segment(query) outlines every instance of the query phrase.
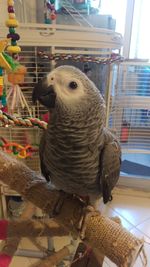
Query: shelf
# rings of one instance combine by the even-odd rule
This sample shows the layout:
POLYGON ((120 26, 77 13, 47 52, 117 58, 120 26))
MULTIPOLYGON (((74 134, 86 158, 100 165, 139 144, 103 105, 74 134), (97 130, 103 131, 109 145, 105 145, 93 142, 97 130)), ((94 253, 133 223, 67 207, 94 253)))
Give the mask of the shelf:
MULTIPOLYGON (((110 50, 105 52, 107 53, 112 50, 120 49, 123 43, 122 35, 111 30, 96 28, 85 27, 66 25, 55 25, 35 24, 27 23, 25 24, 21 24, 17 30, 21 37, 19 44, 23 46, 23 45, 30 46, 40 46, 55 47, 58 53, 60 48, 64 48, 66 54, 67 52, 66 48, 79 48, 85 50, 85 48, 89 49, 89 50, 94 52, 96 49, 97 54, 101 54, 102 50, 110 50)), ((1 38, 6 38, 8 31, 7 27, 1 24, 0 27, 1 34, 1 38)), ((78 51, 76 49, 77 53, 78 55, 78 51)), ((86 52, 89 54, 89 51, 86 52)))

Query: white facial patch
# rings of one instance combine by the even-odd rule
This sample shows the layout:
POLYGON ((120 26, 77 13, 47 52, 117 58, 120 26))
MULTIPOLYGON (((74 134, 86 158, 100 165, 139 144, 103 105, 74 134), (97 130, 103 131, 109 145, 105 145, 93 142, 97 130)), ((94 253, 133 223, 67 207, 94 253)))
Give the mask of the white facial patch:
POLYGON ((71 71, 70 73, 64 70, 57 70, 57 69, 53 71, 47 76, 48 84, 48 85, 52 84, 53 85, 58 99, 61 99, 64 103, 68 105, 70 104, 77 103, 85 94, 84 88, 82 82, 76 76, 75 77, 71 71), (77 86, 76 88, 72 88, 71 86, 72 81, 77 86))

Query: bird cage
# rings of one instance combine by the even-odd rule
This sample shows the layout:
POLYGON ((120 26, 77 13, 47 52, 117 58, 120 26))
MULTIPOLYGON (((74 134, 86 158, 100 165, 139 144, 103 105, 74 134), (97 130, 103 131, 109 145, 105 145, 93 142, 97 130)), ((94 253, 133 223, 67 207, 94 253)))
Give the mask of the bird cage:
MULTIPOLYGON (((122 147, 123 157, 123 166, 124 164, 124 160, 134 166, 127 171, 123 168, 123 172, 128 175, 145 176, 149 177, 150 171, 150 104, 150 64, 144 62, 140 62, 128 61, 115 65, 112 69, 111 75, 110 94, 109 100, 110 99, 108 122, 109 126, 116 130, 122 147)), ((128 169, 128 166, 125 167, 128 169)))
MULTIPOLYGON (((83 71, 94 81, 101 92, 105 97, 106 91, 109 68, 109 64, 101 64, 108 61, 110 58, 114 50, 120 51, 122 43, 122 36, 114 31, 93 28, 61 25, 27 24, 21 24, 17 31, 21 37, 20 44, 22 51, 20 54, 20 63, 27 68, 27 72, 25 76, 24 83, 20 85, 21 89, 30 109, 32 116, 43 120, 47 110, 38 103, 34 106, 32 102, 32 91, 36 83, 50 71, 53 67, 65 64, 73 65, 79 68, 83 71)), ((39 144, 41 136, 43 130, 38 129, 37 127, 33 128, 27 128, 27 129, 19 127, 11 128, 13 127, 4 128, 0 127, 0 135, 6 138, 10 142, 16 142, 24 146, 28 144, 33 145, 39 144)), ((28 166, 35 170, 39 171, 39 162, 38 153, 32 153, 32 157, 28 157, 23 159, 28 166)), ((28 117, 29 115, 27 108, 22 109, 19 104, 13 113, 23 117, 28 117)), ((3 26, 1 26, 1 38, 4 38, 7 34, 7 29, 3 26)), ((6 79, 5 84, 8 92, 9 92, 11 84, 6 79)), ((11 105, 12 100, 10 96, 8 103, 9 108, 11 105)))

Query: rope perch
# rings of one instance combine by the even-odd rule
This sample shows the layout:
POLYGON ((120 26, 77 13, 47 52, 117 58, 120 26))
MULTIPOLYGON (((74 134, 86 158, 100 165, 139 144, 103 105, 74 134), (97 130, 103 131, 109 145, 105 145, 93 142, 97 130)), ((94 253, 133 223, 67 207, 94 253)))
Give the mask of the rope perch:
POLYGON ((34 127, 36 126, 42 129, 46 129, 47 128, 47 124, 46 122, 41 120, 37 118, 27 117, 29 118, 20 118, 13 115, 8 114, 4 112, 1 109, 0 111, 0 120, 2 124, 2 126, 17 126, 30 127, 34 127))

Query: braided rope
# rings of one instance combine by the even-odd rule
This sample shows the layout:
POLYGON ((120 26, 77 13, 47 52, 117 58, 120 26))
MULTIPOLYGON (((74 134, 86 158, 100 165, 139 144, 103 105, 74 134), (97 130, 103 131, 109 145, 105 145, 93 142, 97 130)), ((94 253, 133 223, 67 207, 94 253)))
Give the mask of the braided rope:
POLYGON ((1 110, 0 111, 0 121, 2 122, 2 126, 17 126, 32 127, 36 126, 42 129, 46 129, 47 128, 47 124, 46 122, 41 120, 37 118, 27 117, 29 118, 22 118, 16 117, 12 115, 6 113, 1 110))
POLYGON ((54 61, 65 60, 72 60, 78 62, 91 62, 99 64, 111 64, 115 62, 122 62, 124 59, 121 55, 113 54, 108 58, 104 58, 96 56, 88 56, 69 54, 61 54, 57 53, 53 55, 54 54, 48 54, 42 51, 39 51, 38 54, 39 57, 43 59, 56 60, 54 61))

